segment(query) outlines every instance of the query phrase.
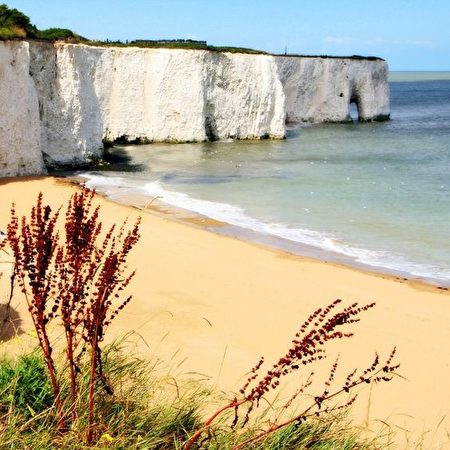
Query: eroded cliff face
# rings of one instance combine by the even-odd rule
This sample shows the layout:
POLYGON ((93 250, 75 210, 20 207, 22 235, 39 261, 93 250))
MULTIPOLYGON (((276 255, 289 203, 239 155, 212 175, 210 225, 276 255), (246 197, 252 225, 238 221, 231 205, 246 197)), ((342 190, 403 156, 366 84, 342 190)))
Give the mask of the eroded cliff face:
POLYGON ((47 164, 75 164, 100 155, 103 140, 113 142, 117 140, 149 142, 156 141, 179 142, 192 142, 226 138, 257 139, 265 137, 282 138, 285 133, 284 93, 274 60, 271 56, 221 54, 203 51, 126 48, 108 48, 80 45, 31 43, 31 75, 35 83, 39 98, 42 122, 41 137, 47 164))
POLYGON ((81 58, 78 51, 72 52, 67 52, 64 45, 62 48, 45 43, 31 42, 30 47, 31 64, 30 71, 39 99, 41 124, 41 145, 45 162, 49 165, 65 165, 82 163, 101 155, 103 128, 98 96, 94 88, 95 72, 92 68, 98 61, 101 53, 95 49, 89 52, 85 52, 81 58))
POLYGON ((285 99, 283 87, 278 75, 278 70, 274 57, 266 55, 255 55, 205 52, 204 57, 203 85, 204 89, 204 108, 206 135, 209 139, 235 138, 240 139, 269 138, 283 138, 285 134, 285 99))
POLYGON ((38 98, 29 71, 30 60, 28 42, 6 42, 0 44, 0 177, 42 173, 44 169, 40 141, 40 127, 38 98))
POLYGON ((386 61, 380 60, 341 58, 300 57, 277 57, 276 59, 286 98, 286 107, 287 121, 292 123, 309 122, 344 122, 350 120, 349 108, 351 103, 357 104, 359 121, 373 121, 389 119, 390 109, 389 98, 388 67, 386 61))
POLYGON ((30 42, 0 42, 0 100, 2 107, 0 115, 0 176, 43 172, 45 165, 76 165, 101 156, 104 141, 150 142, 154 141, 189 142, 231 138, 240 139, 284 138, 286 120, 293 122, 343 121, 347 119, 351 100, 358 102, 360 117, 365 120, 387 117, 389 113, 389 96, 386 64, 382 61, 285 57, 186 50, 96 47, 83 45, 30 42))

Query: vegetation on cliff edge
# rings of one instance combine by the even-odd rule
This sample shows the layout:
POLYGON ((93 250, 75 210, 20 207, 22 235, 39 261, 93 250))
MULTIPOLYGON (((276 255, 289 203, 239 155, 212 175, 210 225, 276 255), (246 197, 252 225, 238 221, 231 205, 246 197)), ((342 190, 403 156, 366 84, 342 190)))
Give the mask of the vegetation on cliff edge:
POLYGON ((51 28, 44 30, 39 30, 36 26, 32 24, 29 17, 16 9, 11 9, 5 4, 0 4, 0 40, 27 39, 38 39, 51 41, 62 40, 74 42, 79 42, 86 40, 69 29, 57 28, 51 28))
MULTIPOLYGON (((10 40, 33 39, 43 40, 52 42, 59 41, 74 43, 82 43, 87 45, 107 47, 127 47, 150 48, 160 48, 194 50, 206 50, 221 53, 266 54, 272 54, 261 50, 240 47, 226 46, 218 46, 208 45, 200 41, 184 40, 161 41, 155 40, 130 41, 112 40, 108 39, 104 40, 91 40, 83 37, 73 32, 72 30, 63 28, 51 28, 44 30, 39 30, 35 25, 31 24, 30 18, 16 9, 11 9, 5 4, 0 4, 0 40, 10 40)), ((372 60, 382 60, 382 58, 371 56, 368 57, 356 55, 351 56, 307 55, 287 54, 289 55, 274 55, 278 56, 303 57, 326 58, 338 58, 372 60)))

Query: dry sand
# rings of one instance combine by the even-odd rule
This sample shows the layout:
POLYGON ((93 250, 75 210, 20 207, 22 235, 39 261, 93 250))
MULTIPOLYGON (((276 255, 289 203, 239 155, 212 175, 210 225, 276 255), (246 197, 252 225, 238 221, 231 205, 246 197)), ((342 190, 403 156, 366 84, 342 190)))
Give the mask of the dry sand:
MULTIPOLYGON (((373 386, 370 399, 370 387, 363 389, 355 409, 355 423, 376 427, 380 420, 389 422, 397 431, 397 442, 401 442, 401 448, 414 448, 413 442, 421 435, 425 440, 424 448, 448 448, 449 442, 450 418, 446 417, 450 411, 450 296, 448 291, 425 285, 372 274, 346 267, 299 257, 212 233, 198 227, 177 222, 152 212, 143 212, 98 198, 102 206, 101 217, 105 225, 142 215, 142 238, 130 257, 130 267, 137 267, 138 271, 130 289, 135 297, 109 331, 117 337, 135 329, 149 345, 141 348, 142 352, 165 359, 179 376, 201 373, 215 386, 227 391, 239 388, 246 373, 263 354, 268 362, 274 360, 286 351, 300 323, 314 310, 337 298, 343 299, 346 304, 356 301, 364 303, 375 301, 378 306, 363 316, 361 322, 353 327, 356 336, 345 343, 341 341, 337 349, 342 355, 342 369, 370 365, 375 350, 386 355, 396 344, 401 365, 399 372, 406 379, 398 378, 390 383, 373 386), (396 427, 412 431, 407 433, 396 427)), ((33 178, 17 180, 4 180, 0 185, 0 229, 5 229, 11 202, 16 202, 19 214, 27 213, 39 190, 50 204, 60 206, 76 187, 52 178, 33 178)), ((23 321, 21 327, 26 331, 31 328, 22 304, 15 298, 14 306, 23 321)), ((3 263, 0 270, 6 271, 7 264, 3 263)))

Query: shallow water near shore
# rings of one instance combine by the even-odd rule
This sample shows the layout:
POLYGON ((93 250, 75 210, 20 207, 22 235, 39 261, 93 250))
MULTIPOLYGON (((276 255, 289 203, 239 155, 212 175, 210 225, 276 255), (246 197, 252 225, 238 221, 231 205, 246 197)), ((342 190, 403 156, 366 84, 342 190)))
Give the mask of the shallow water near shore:
POLYGON ((249 233, 267 237, 280 247, 302 254, 306 247, 320 251, 321 257, 366 265, 388 273, 398 273, 448 286, 450 281, 450 75, 442 73, 400 73, 391 75, 391 100, 391 121, 371 124, 328 124, 291 128, 285 141, 233 141, 198 144, 159 144, 119 147, 112 150, 113 162, 102 171, 83 172, 83 176, 89 180, 88 185, 115 199, 131 199, 135 196, 146 196, 149 202, 156 197, 161 202, 240 227, 244 237, 249 233))

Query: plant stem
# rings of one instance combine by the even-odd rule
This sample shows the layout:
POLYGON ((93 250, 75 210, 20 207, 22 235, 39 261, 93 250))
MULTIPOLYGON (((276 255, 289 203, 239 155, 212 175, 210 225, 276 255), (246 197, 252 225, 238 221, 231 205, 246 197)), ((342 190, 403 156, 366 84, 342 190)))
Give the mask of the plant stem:
POLYGON ((67 356, 69 364, 70 384, 71 408, 72 419, 76 419, 77 415, 76 406, 76 393, 77 389, 76 380, 75 366, 74 357, 74 352, 73 337, 72 330, 66 331, 67 347, 67 356))
POLYGON ((90 378, 89 386, 88 407, 88 420, 87 441, 89 445, 92 442, 93 432, 94 412, 95 402, 94 395, 95 397, 95 387, 97 364, 97 356, 98 336, 99 320, 98 316, 99 304, 101 300, 97 300, 97 304, 93 311, 94 317, 94 331, 93 335, 91 339, 91 355, 90 378))
MULTIPOLYGON (((298 421, 302 417, 309 417, 313 414, 307 414, 316 406, 316 402, 306 409, 300 414, 296 415, 296 417, 287 420, 281 423, 276 423, 272 424, 269 428, 241 443, 233 447, 232 450, 239 450, 246 447, 249 444, 259 441, 263 438, 272 433, 278 430, 298 421)), ((339 389, 339 390, 323 398, 323 401, 328 401, 333 398, 343 393, 345 389, 339 389)), ((357 386, 362 384, 366 381, 360 380, 352 385, 352 389, 357 386)), ((382 371, 380 370, 374 374, 374 377, 382 371)))
POLYGON ((42 337, 40 337, 40 341, 42 349, 43 349, 44 357, 48 370, 55 398, 55 403, 57 408, 58 416, 58 428, 59 430, 63 429, 65 424, 63 411, 60 394, 60 390, 58 382, 56 376, 54 363, 53 359, 51 355, 51 348, 49 340, 45 329, 40 330, 41 334, 36 327, 37 334, 42 337))
POLYGON ((204 426, 195 433, 189 440, 186 445, 184 450, 190 450, 195 443, 203 432, 207 430, 215 419, 228 409, 235 408, 247 402, 247 398, 239 401, 233 401, 218 410, 205 422, 204 426))

